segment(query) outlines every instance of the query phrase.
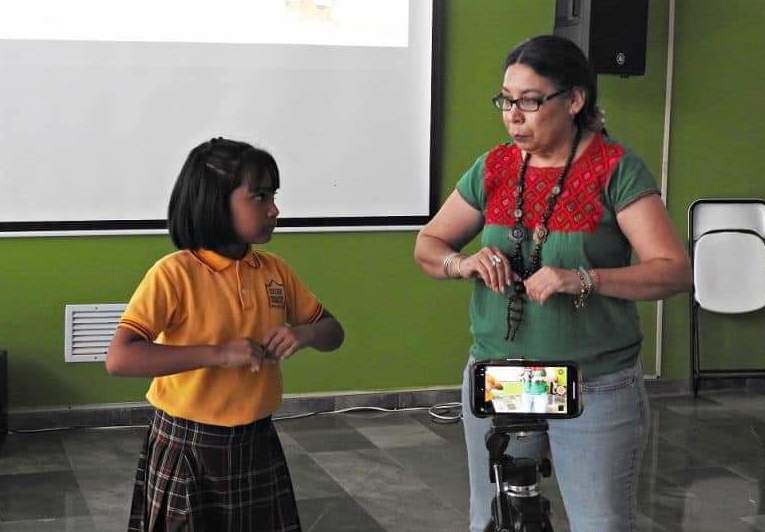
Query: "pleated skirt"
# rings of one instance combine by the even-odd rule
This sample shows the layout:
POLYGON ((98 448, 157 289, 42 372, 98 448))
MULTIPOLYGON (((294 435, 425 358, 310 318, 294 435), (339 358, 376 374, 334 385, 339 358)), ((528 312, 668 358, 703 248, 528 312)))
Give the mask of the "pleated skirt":
POLYGON ((129 532, 183 531, 188 532, 285 532, 300 531, 299 519, 291 481, 281 444, 270 417, 243 426, 225 427, 203 424, 171 416, 157 409, 139 458, 128 527, 129 532))

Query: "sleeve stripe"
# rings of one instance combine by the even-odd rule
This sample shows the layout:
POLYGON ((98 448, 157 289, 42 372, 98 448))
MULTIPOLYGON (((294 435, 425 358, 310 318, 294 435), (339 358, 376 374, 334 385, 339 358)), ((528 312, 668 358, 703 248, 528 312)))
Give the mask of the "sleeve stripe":
POLYGON ((314 323, 318 321, 323 316, 324 312, 324 307, 320 304, 319 303, 316 309, 313 314, 312 313, 310 317, 309 316, 308 323, 314 323))
POLYGON ((142 325, 130 319, 122 318, 118 325, 127 328, 135 332, 143 337, 148 341, 153 341, 155 336, 148 329, 142 325))
POLYGON ((648 196, 656 194, 660 196, 661 194, 658 189, 652 188, 637 193, 629 198, 625 199, 615 206, 615 210, 617 213, 621 211, 638 200, 648 196))

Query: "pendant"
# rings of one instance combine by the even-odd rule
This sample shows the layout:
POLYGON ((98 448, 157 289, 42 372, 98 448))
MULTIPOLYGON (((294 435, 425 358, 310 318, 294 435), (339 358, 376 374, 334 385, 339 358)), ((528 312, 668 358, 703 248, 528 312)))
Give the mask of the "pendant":
POLYGON ((533 240, 536 245, 539 245, 545 242, 549 234, 548 230, 545 226, 540 224, 541 225, 537 225, 533 233, 533 240))
POLYGON ((506 313, 507 329, 505 340, 512 342, 514 339, 523 319, 524 303, 524 298, 523 294, 525 291, 522 283, 514 283, 512 287, 512 294, 508 296, 506 313))
POLYGON ((527 238, 527 231, 525 227, 521 225, 516 225, 511 228, 508 234, 509 238, 512 242, 517 243, 521 242, 527 238))

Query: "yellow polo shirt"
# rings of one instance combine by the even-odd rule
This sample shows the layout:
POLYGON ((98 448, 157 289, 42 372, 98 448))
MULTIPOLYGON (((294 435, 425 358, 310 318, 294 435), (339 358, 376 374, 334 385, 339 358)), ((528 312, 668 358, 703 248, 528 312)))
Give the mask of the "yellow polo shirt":
MULTIPOLYGON (((249 338, 261 343, 267 331, 274 327, 285 324, 296 325, 316 322, 322 314, 324 308, 282 259, 270 253, 251 250, 242 260, 233 260, 208 250, 182 250, 163 257, 147 273, 133 295, 119 324, 153 342, 169 345, 219 345, 238 338, 249 338)), ((208 367, 154 378, 146 396, 151 404, 171 415, 203 423, 225 426, 244 425, 269 415, 280 406, 282 391, 280 364, 262 364, 260 372, 252 372, 247 368, 208 367)))

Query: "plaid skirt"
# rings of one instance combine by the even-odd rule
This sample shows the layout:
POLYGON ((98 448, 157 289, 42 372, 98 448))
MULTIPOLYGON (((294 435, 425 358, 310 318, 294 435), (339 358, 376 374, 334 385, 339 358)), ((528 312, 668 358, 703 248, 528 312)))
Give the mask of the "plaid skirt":
POLYGON ((291 481, 282 448, 270 417, 245 426, 225 427, 203 424, 171 416, 157 409, 139 458, 128 530, 144 532, 174 531, 197 532, 277 532, 300 531, 299 519, 291 481))

